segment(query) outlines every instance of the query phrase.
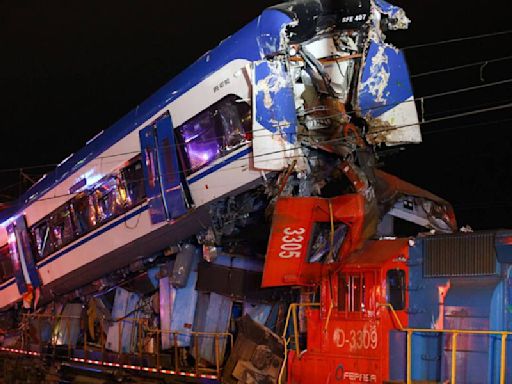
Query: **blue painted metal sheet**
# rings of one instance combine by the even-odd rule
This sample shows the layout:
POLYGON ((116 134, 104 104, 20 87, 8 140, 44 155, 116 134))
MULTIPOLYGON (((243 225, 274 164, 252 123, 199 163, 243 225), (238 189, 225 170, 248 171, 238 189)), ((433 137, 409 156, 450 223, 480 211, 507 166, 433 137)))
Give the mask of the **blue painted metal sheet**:
MULTIPOLYGON (((113 320, 120 319, 124 317, 126 313, 130 292, 122 288, 118 287, 115 294, 113 307, 112 309, 111 316, 113 320)), ((118 352, 122 346, 120 337, 122 334, 123 321, 114 321, 107 331, 107 337, 105 347, 110 350, 118 352)))
POLYGON ((192 271, 197 270, 197 264, 200 258, 200 249, 190 244, 185 244, 182 248, 180 252, 176 255, 176 259, 174 265, 171 278, 170 280, 173 286, 180 288, 185 287, 188 283, 189 275, 192 271))
POLYGON ((16 237, 18 244, 18 249, 22 250, 20 257, 23 257, 25 265, 32 287, 36 288, 41 286, 41 280, 36 267, 28 233, 27 231, 26 220, 24 215, 18 216, 15 222, 15 231, 16 237))
POLYGON ((250 315, 251 319, 262 325, 265 325, 270 315, 271 309, 272 311, 272 306, 268 304, 256 303, 244 302, 243 311, 243 315, 250 315))
POLYGON ((380 118, 374 128, 379 137, 388 136, 387 142, 417 142, 421 141, 417 114, 414 102, 413 92, 407 67, 403 53, 395 47, 381 42, 371 41, 369 45, 363 65, 357 100, 362 115, 370 119, 370 131, 372 131, 372 119, 380 118))
POLYGON ((15 231, 15 227, 14 223, 10 223, 6 228, 8 239, 8 243, 11 261, 13 268, 13 272, 18 289, 20 294, 27 292, 27 289, 23 272, 19 253, 17 243, 15 231))
POLYGON ((266 42, 277 38, 271 36, 282 30, 281 26, 270 29, 265 25, 272 24, 267 21, 283 24, 288 23, 293 20, 281 12, 268 10, 260 27, 261 16, 248 24, 240 30, 224 40, 215 48, 204 55, 186 69, 163 86, 151 96, 123 117, 109 128, 87 143, 85 147, 75 153, 65 162, 57 167, 55 171, 51 172, 20 197, 17 203, 0 213, 0 224, 12 216, 24 206, 35 200, 70 175, 98 156, 108 148, 152 117, 165 106, 179 97, 213 73, 232 61, 238 59, 253 61, 263 59, 262 53, 267 52, 259 46, 268 46, 266 42), (260 41, 259 36, 263 33, 270 34, 260 41))
POLYGON ((133 292, 130 292, 127 299, 126 310, 124 315, 127 319, 122 321, 122 334, 121 349, 123 353, 128 353, 137 351, 137 324, 132 320, 137 318, 138 314, 136 310, 138 304, 140 299, 139 295, 133 292))
POLYGON ((176 342, 179 347, 189 347, 191 343, 191 336, 186 334, 191 332, 193 326, 197 300, 198 293, 195 289, 198 275, 197 270, 197 265, 200 259, 199 253, 192 254, 192 262, 191 269, 185 286, 181 288, 177 288, 173 306, 175 310, 172 311, 170 330, 180 332, 176 339, 176 342))
MULTIPOLYGON (((453 280, 445 299, 445 329, 497 329, 498 324, 491 324, 493 315, 491 311, 496 291, 499 287, 498 281, 495 277, 466 279, 462 281, 453 280)), ((465 383, 498 383, 491 378, 495 375, 490 358, 493 354, 493 338, 486 335, 459 335, 457 341, 457 355, 456 359, 458 380, 465 383)), ((443 349, 442 380, 448 380, 451 375, 451 365, 452 345, 451 338, 445 336, 443 349)))
POLYGON ((254 72, 256 89, 255 96, 255 120, 264 128, 272 133, 279 133, 282 139, 290 143, 296 143, 297 118, 295 111, 295 106, 293 89, 293 85, 284 63, 280 61, 260 61, 255 64, 254 72))
POLYGON ((139 133, 142 155, 142 160, 144 179, 144 183, 150 212, 151 222, 155 224, 162 222, 166 220, 166 215, 164 203, 162 197, 162 192, 158 162, 158 158, 157 145, 154 126, 151 125, 141 130, 139 133))
POLYGON ((252 145, 253 151, 254 167, 258 169, 273 170, 280 170, 286 167, 292 160, 296 160, 294 149, 298 125, 295 109, 293 86, 290 76, 284 63, 280 61, 260 61, 254 63, 253 80, 253 140, 252 145))
POLYGON ((159 177, 163 195, 163 201, 168 219, 175 219, 186 213, 186 207, 180 179, 180 172, 172 121, 170 116, 167 113, 163 118, 157 121, 156 126, 157 147, 159 172, 159 177))
POLYGON ((389 3, 384 0, 375 0, 375 4, 380 10, 382 12, 390 16, 391 17, 396 18, 401 15, 399 13, 403 13, 403 9, 399 7, 393 5, 389 3))
POLYGON ((496 233, 495 241, 496 255, 498 262, 512 264, 512 231, 500 231, 496 233))
POLYGON ((371 41, 367 53, 361 79, 361 85, 359 91, 359 105, 364 116, 368 114, 372 117, 377 117, 392 109, 412 96, 413 94, 408 71, 403 53, 397 49, 384 43, 371 41))
POLYGON ((80 324, 82 309, 82 304, 78 303, 72 303, 70 304, 66 304, 61 314, 63 317, 58 320, 53 331, 53 337, 55 341, 55 345, 69 345, 74 348, 77 344, 80 333, 80 324))
POLYGON ((258 29, 259 33, 257 38, 260 51, 262 57, 273 55, 280 50, 283 44, 282 38, 283 36, 282 32, 283 28, 291 22, 290 16, 274 10, 266 9, 258 19, 258 29))
MULTIPOLYGON (((194 325, 194 331, 213 333, 223 333, 228 331, 229 323, 231 316, 232 306, 232 302, 229 298, 213 293, 207 294, 201 294, 198 302, 196 319, 194 325)), ((212 364, 216 364, 215 353, 215 338, 210 336, 205 336, 197 338, 199 356, 196 356, 196 347, 192 348, 192 355, 196 358, 201 358, 212 364)), ((219 364, 223 363, 224 354, 226 346, 226 337, 218 338, 219 364)))
POLYGON ((173 343, 173 337, 170 331, 172 331, 171 326, 171 320, 174 307, 174 303, 176 295, 176 289, 171 285, 169 277, 167 276, 161 278, 159 284, 159 304, 160 326, 161 330, 163 331, 161 335, 161 345, 164 350, 172 347, 173 343))

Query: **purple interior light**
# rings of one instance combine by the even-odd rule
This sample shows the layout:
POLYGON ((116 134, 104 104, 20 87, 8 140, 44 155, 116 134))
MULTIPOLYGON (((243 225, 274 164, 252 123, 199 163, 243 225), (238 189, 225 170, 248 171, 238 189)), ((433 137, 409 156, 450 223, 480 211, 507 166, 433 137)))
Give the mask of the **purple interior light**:
POLYGON ((222 146, 222 138, 218 136, 215 127, 215 120, 209 118, 209 114, 206 113, 198 119, 188 124, 184 124, 181 128, 181 134, 185 143, 185 148, 189 158, 190 166, 192 172, 209 163, 220 155, 222 146))

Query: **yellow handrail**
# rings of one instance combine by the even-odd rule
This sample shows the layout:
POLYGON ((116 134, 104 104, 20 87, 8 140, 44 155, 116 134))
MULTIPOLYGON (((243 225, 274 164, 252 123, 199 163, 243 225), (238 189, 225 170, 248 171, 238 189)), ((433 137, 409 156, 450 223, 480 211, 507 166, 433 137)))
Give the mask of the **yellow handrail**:
POLYGON ((293 317, 294 321, 294 333, 295 347, 297 355, 300 353, 299 348, 297 318, 296 311, 298 307, 320 307, 321 303, 293 303, 289 306, 288 310, 284 329, 281 337, 283 341, 284 349, 284 357, 283 361, 278 378, 278 384, 282 384, 282 378, 286 365, 287 361, 288 349, 287 347, 289 342, 286 338, 286 334, 289 326, 290 317, 293 317))
POLYGON ((488 335, 501 335, 500 369, 500 384, 505 384, 506 362, 506 341, 508 336, 512 335, 512 331, 476 330, 453 329, 407 328, 403 326, 395 310, 391 304, 378 304, 379 306, 388 308, 398 325, 398 330, 402 331, 407 333, 407 384, 412 384, 412 333, 431 333, 452 334, 451 374, 451 384, 456 384, 456 364, 457 338, 459 334, 488 335))
MULTIPOLYGON (((196 350, 198 345, 197 340, 200 338, 210 338, 214 340, 215 360, 215 372, 219 378, 221 372, 220 353, 220 342, 225 340, 230 346, 232 351, 234 344, 234 338, 232 333, 228 332, 211 332, 163 330, 157 327, 151 327, 148 323, 148 319, 144 318, 128 318, 112 319, 107 322, 113 324, 118 323, 119 341, 117 354, 120 360, 123 354, 121 346, 122 323, 132 323, 136 325, 139 332, 138 336, 139 340, 139 355, 142 355, 142 332, 156 336, 157 347, 155 353, 157 362, 156 369, 161 371, 160 356, 160 339, 161 335, 171 335, 174 340, 175 355, 177 351, 177 336, 189 336, 194 338, 196 350)), ((23 314, 23 321, 26 322, 34 319, 39 322, 43 319, 49 320, 51 324, 51 328, 55 328, 55 323, 59 321, 63 322, 68 335, 70 330, 70 321, 82 319, 80 316, 74 316, 30 313, 32 314, 23 314)), ((101 332, 101 351, 102 358, 101 362, 104 363, 103 353, 105 348, 104 332, 101 332)), ((84 356, 87 356, 87 332, 85 329, 84 334, 84 356)), ((195 374, 200 374, 200 371, 208 371, 207 367, 200 369, 196 358, 195 374)), ((71 343, 68 346, 68 357, 72 358, 72 353, 71 343)), ((100 323, 103 330, 106 319, 101 319, 100 323)), ((38 341, 42 343, 41 336, 38 341)), ((22 336, 27 333, 23 331, 22 336)), ((177 358, 175 364, 179 360, 177 358)), ((178 366, 175 365, 177 371, 178 366)), ((55 347, 53 350, 55 354, 55 347)))

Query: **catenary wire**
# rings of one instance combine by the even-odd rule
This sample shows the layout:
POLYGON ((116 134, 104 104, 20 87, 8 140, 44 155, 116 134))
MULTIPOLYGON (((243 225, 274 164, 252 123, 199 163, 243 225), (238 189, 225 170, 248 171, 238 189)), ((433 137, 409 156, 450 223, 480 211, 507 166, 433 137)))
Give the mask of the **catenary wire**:
MULTIPOLYGON (((419 123, 407 124, 389 127, 383 127, 383 129, 377 130, 372 130, 371 134, 377 134, 400 129, 412 126, 421 125, 467 116, 471 116, 477 114, 504 109, 512 107, 512 103, 507 103, 507 104, 471 111, 424 121, 419 123)), ((252 157, 261 157, 291 151, 302 148, 302 145, 284 150, 278 150, 256 155, 252 157)), ((38 198, 37 201, 42 201, 56 199, 60 199, 64 197, 76 196, 79 193, 65 193, 67 194, 56 195, 43 198, 38 198)), ((226 171, 248 167, 248 165, 244 165, 229 167, 225 167, 218 170, 219 171, 226 171)), ((344 140, 343 137, 331 140, 327 140, 314 144, 326 144, 339 142, 344 140)), ((290 159, 295 157, 299 158, 302 156, 298 155, 296 156, 289 156, 290 159)), ((460 129, 466 127, 466 125, 462 126, 459 126, 460 129)), ((187 171, 187 169, 185 169, 180 172, 187 171)), ((177 172, 171 174, 179 174, 177 172)), ((28 199, 28 202, 33 202, 28 199)), ((438 131, 442 133, 442 130, 438 131)), ((166 173, 167 175, 171 173, 166 173)))
POLYGON ((462 69, 469 68, 475 66, 498 62, 512 59, 512 55, 508 55, 510 56, 505 56, 497 58, 488 59, 486 60, 469 63, 450 67, 437 69, 420 73, 410 75, 411 78, 416 78, 441 73, 462 69))
POLYGON ((400 49, 404 50, 420 48, 432 46, 437 46, 452 43, 460 42, 470 40, 485 38, 491 37, 508 34, 512 33, 512 30, 506 30, 492 33, 486 33, 484 34, 467 36, 448 39, 435 42, 422 43, 406 46, 400 49))
MULTIPOLYGON (((439 97, 470 91, 511 83, 512 83, 512 79, 505 79, 499 81, 463 88, 417 97, 411 100, 402 101, 359 110, 360 111, 349 111, 343 113, 349 116, 357 112, 361 113, 392 106, 398 105, 402 103, 428 100, 439 97)), ((12 172, 16 172, 24 170, 55 167, 63 163, 62 161, 61 163, 45 164, 8 168, 0 169, 0 173, 12 172)), ((136 154, 140 153, 140 149, 133 151, 128 151, 115 154, 96 157, 95 160, 100 160, 125 156, 132 154, 136 154)), ((325 119, 340 116, 343 114, 337 113, 336 114, 320 117, 321 119, 325 119)), ((165 146, 175 147, 184 146, 184 143, 178 143, 165 146)), ((213 136, 212 139, 219 139, 224 137, 224 135, 217 136, 213 136)), ((268 131, 264 127, 253 131, 268 131)), ((274 136, 273 132, 263 136, 267 137, 274 136)), ((443 113, 450 112, 451 111, 446 111, 443 113)))

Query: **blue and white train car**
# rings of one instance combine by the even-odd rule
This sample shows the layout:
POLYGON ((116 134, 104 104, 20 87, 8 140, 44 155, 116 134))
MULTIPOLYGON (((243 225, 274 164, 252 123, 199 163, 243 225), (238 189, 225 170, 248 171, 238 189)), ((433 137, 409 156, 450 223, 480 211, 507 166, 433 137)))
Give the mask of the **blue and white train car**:
POLYGON ((66 159, 52 172, 43 177, 10 208, 0 212, 0 255, 3 268, 0 283, 0 309, 36 292, 48 298, 70 291, 119 268, 197 233, 209 224, 208 205, 217 199, 263 184, 268 173, 282 171, 293 165, 304 181, 322 166, 308 155, 314 149, 342 158, 355 147, 349 130, 346 138, 337 137, 354 115, 371 122, 360 131, 367 143, 384 142, 390 144, 421 141, 403 54, 383 42, 381 25, 386 22, 389 29, 406 27, 408 21, 403 11, 380 0, 333 2, 297 0, 266 9, 260 16, 206 54, 112 126, 89 141, 86 146, 66 159), (398 122, 391 135, 379 128, 398 122), (333 147, 332 140, 343 143, 333 147), (377 130, 372 132, 372 121, 377 130))

